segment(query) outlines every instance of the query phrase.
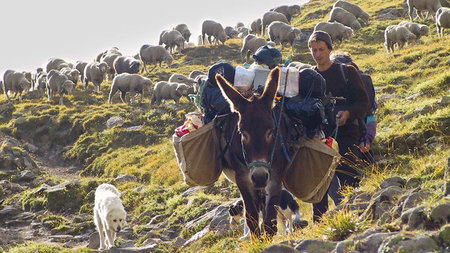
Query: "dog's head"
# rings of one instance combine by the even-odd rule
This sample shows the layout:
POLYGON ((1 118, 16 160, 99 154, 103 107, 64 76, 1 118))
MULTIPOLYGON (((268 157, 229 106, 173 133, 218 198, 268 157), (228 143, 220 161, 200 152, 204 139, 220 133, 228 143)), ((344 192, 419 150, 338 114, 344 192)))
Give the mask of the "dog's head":
POLYGON ((107 215, 107 228, 108 230, 112 230, 116 232, 120 232, 120 231, 126 224, 126 212, 122 209, 112 209, 107 215))

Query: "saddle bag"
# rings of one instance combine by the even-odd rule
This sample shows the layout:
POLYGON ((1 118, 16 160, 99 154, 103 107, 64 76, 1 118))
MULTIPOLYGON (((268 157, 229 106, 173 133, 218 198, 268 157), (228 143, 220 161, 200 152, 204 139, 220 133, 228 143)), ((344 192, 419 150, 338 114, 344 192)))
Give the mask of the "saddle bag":
POLYGON ((222 164, 220 158, 220 150, 215 127, 215 119, 207 124, 190 133, 189 133, 179 138, 175 133, 173 136, 173 141, 174 149, 177 161, 184 178, 185 183, 191 186, 206 186, 214 183, 219 177, 222 171, 222 164))
POLYGON ((286 188, 299 199, 306 202, 315 203, 319 202, 326 193, 335 172, 335 168, 339 165, 340 156, 338 152, 328 146, 317 138, 312 138, 302 137, 294 147, 295 151, 290 162, 287 167, 283 181, 286 188))

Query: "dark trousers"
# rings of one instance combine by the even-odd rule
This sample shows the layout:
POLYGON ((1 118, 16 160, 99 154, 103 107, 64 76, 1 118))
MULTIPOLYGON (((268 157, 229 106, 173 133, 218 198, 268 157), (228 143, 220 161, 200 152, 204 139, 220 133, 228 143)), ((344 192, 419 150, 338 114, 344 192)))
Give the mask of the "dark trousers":
MULTIPOLYGON (((360 177, 361 173, 358 171, 360 167, 358 161, 362 156, 360 151, 357 146, 358 140, 348 137, 342 137, 337 140, 339 147, 339 152, 343 157, 343 161, 336 169, 336 175, 339 179, 341 187, 351 186, 354 187, 359 187, 360 177)), ((324 196, 321 201, 317 203, 313 203, 313 221, 315 222, 320 221, 322 216, 328 209, 328 198, 330 187, 327 192, 324 196)))

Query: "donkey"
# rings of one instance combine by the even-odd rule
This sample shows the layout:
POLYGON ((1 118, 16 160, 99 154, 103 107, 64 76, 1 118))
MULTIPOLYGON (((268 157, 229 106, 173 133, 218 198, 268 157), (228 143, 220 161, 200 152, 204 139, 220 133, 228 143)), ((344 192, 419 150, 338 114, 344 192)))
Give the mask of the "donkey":
POLYGON ((278 130, 276 130, 276 124, 273 118, 272 109, 277 90, 280 73, 280 68, 275 68, 269 74, 264 91, 260 96, 254 95, 248 99, 243 96, 225 79, 220 74, 216 75, 216 80, 224 96, 230 105, 231 110, 236 113, 231 117, 230 126, 237 125, 237 135, 231 126, 226 129, 224 134, 230 145, 223 157, 224 173, 229 179, 237 184, 244 202, 246 222, 253 238, 259 238, 260 234, 258 211, 262 210, 264 233, 270 238, 277 233, 277 213, 274 205, 279 205, 282 188, 282 181, 283 173, 287 165, 287 160, 283 154, 280 139, 276 140, 276 132, 283 134, 287 132, 287 128, 283 121, 278 130))

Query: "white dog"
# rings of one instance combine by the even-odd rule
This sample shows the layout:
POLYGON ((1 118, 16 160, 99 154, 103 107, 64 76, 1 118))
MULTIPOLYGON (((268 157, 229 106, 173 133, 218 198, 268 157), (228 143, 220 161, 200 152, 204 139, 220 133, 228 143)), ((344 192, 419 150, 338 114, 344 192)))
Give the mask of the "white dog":
POLYGON ((120 198, 121 195, 117 188, 110 184, 102 184, 96 189, 95 196, 94 217, 94 221, 96 225, 99 235, 100 243, 99 250, 109 249, 114 247, 114 241, 116 238, 116 233, 120 231, 126 223, 126 211, 125 211, 120 198))

